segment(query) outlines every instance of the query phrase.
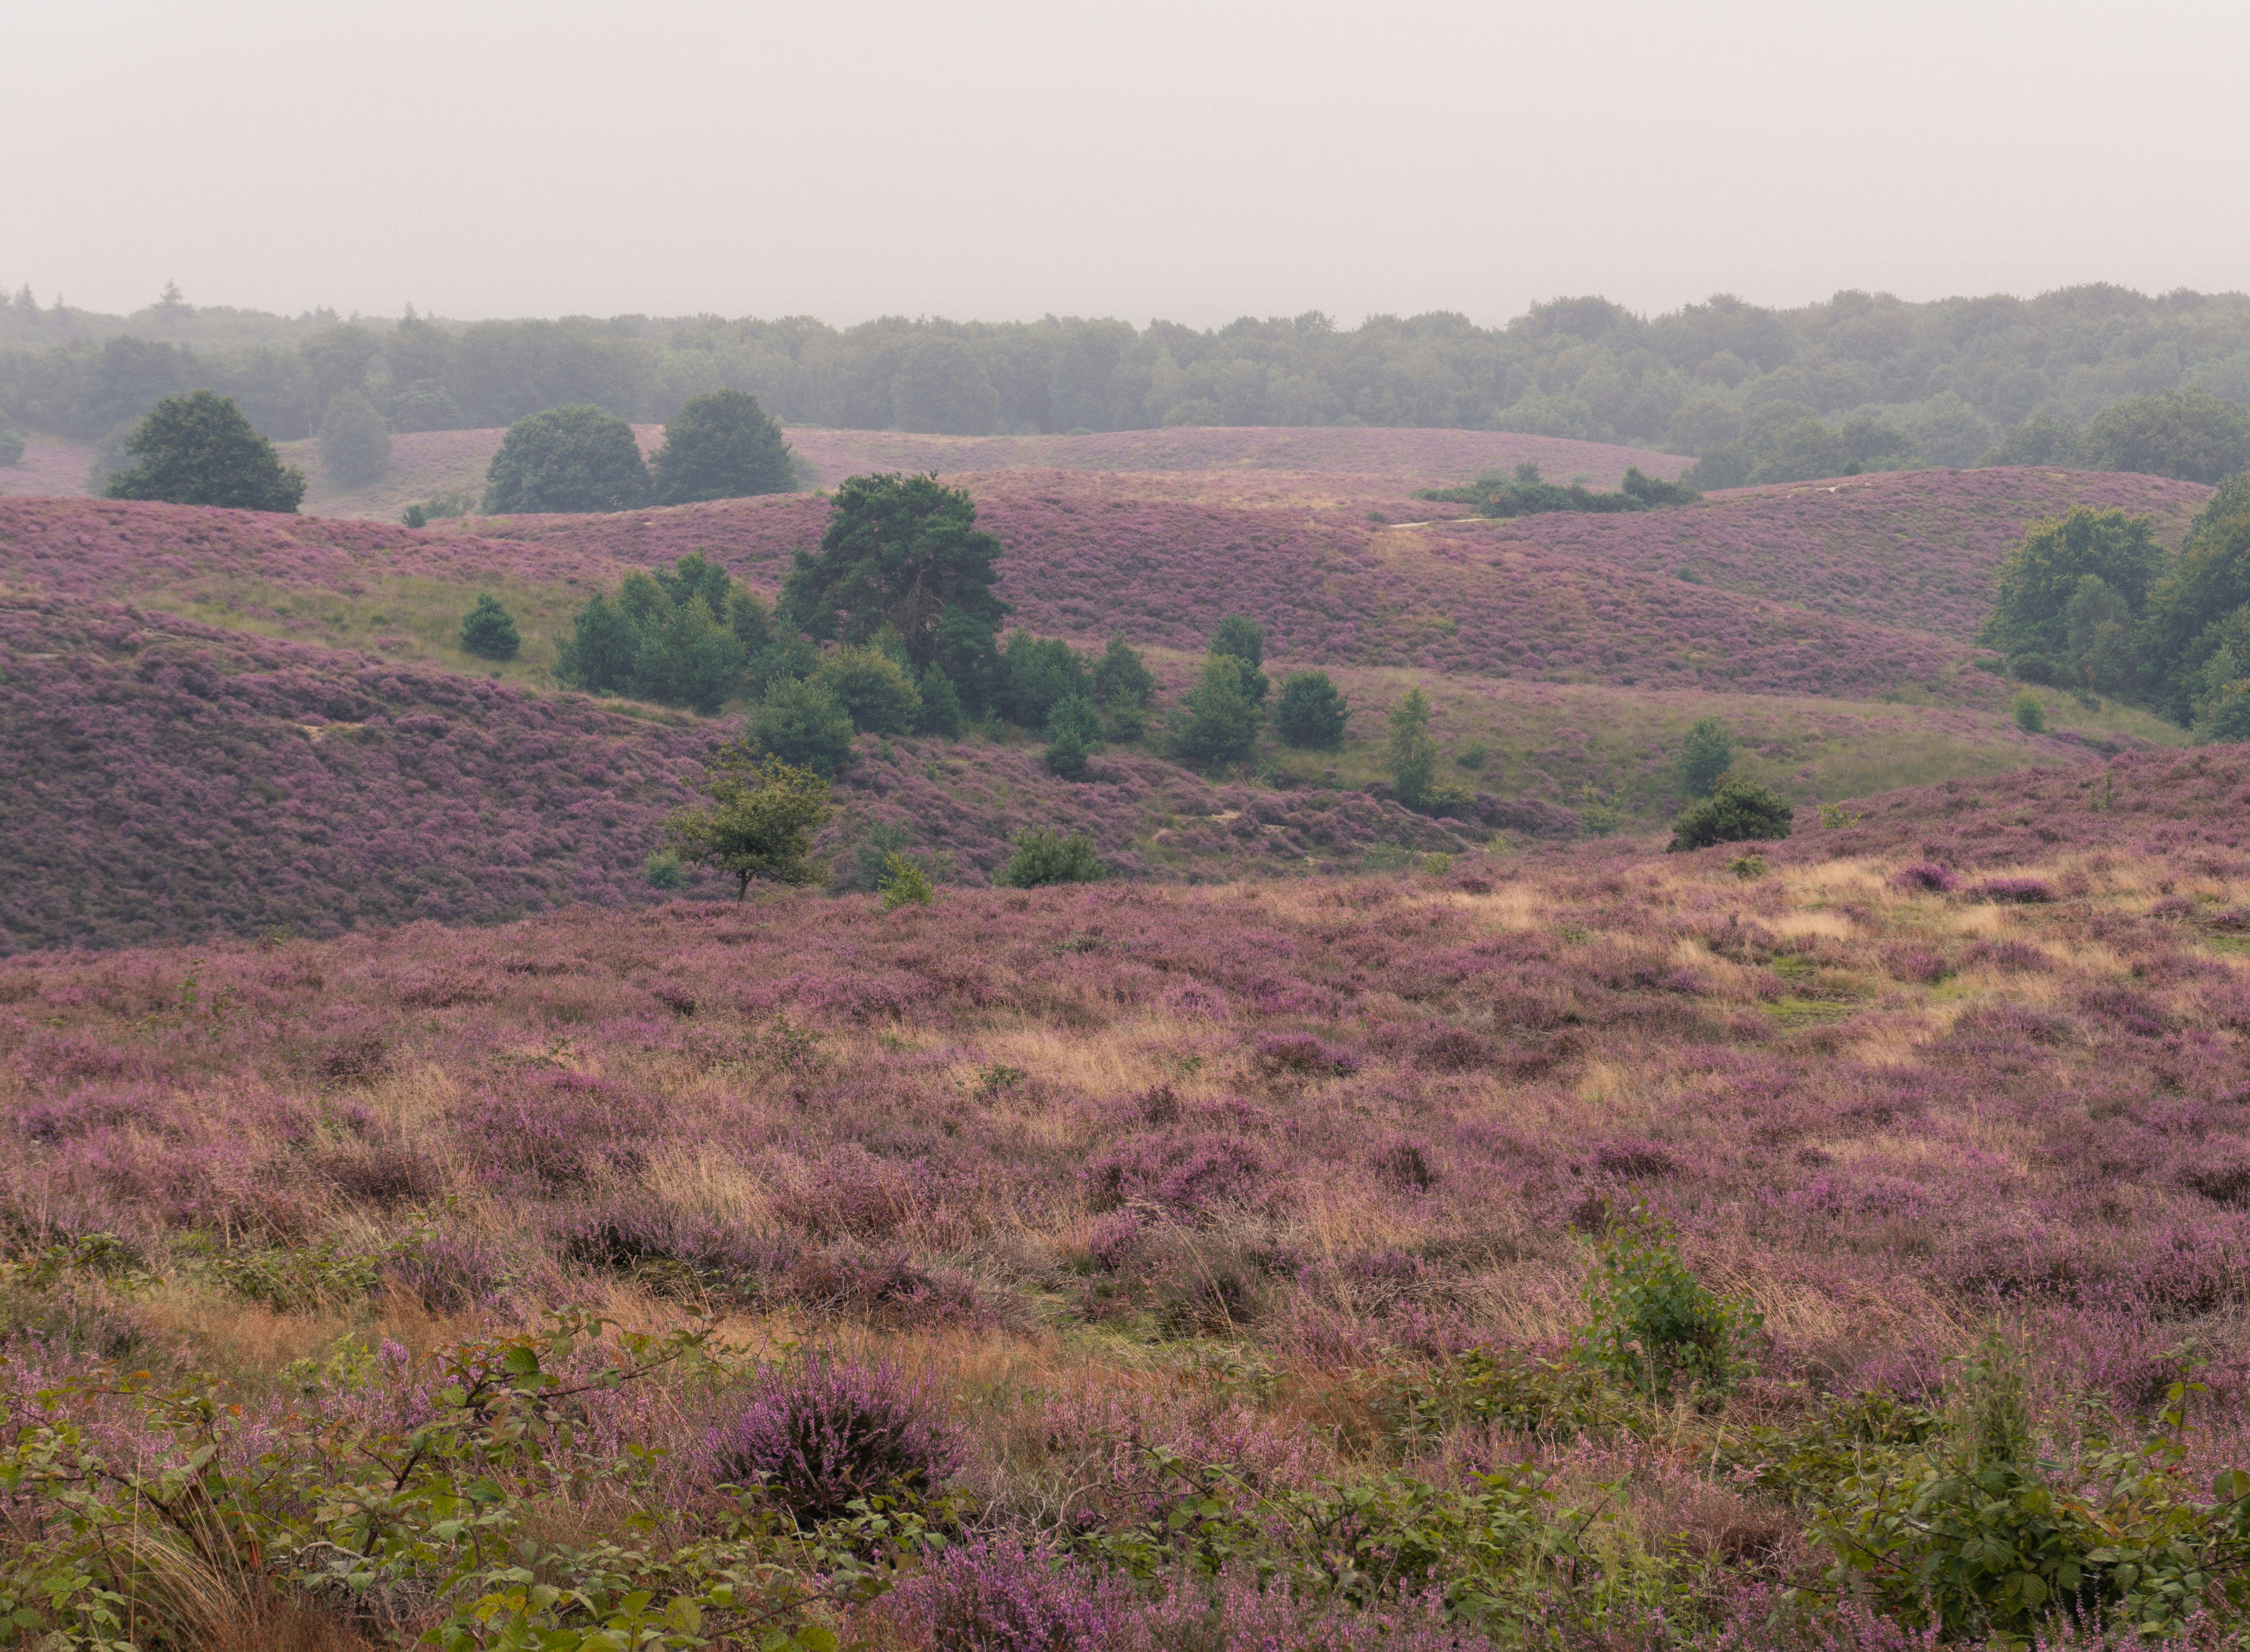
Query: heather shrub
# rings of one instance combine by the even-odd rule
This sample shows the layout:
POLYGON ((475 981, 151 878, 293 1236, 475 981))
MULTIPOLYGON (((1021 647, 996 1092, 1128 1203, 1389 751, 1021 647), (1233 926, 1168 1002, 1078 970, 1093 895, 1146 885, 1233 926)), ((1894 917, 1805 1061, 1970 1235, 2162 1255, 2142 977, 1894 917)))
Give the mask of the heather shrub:
POLYGON ((1064 834, 1034 827, 1018 837, 1014 852, 997 881, 1011 888, 1027 888, 1053 884, 1099 881, 1103 873, 1091 840, 1083 833, 1064 834))
POLYGON ((1762 1331, 1763 1316, 1747 1301, 1721 1298, 1700 1282, 1681 1258, 1671 1229, 1642 1210, 1598 1251, 1596 1272, 1585 1289, 1589 1319, 1577 1336, 1577 1352, 1588 1364, 1620 1384, 1661 1400, 1684 1389, 1722 1399, 1757 1368, 1751 1355, 1762 1331))
POLYGON ((487 659, 502 661, 514 658, 521 647, 521 638, 514 619, 496 599, 488 593, 480 595, 475 605, 462 621, 459 640, 464 652, 487 659))
POLYGON ((2043 880, 2026 877, 2001 877, 1984 880, 1975 886, 1970 892, 1974 899, 1998 904, 2033 904, 2051 902, 2057 898, 2053 888, 2043 880))
POLYGON ((1793 805, 1755 782, 1739 778, 1722 782, 1709 797, 1690 805, 1678 816, 1667 852, 1692 850, 1722 843, 1786 839, 1793 829, 1793 805))
POLYGON ((514 421, 488 467, 482 509, 487 515, 544 512, 590 513, 630 509, 645 503, 649 491, 648 474, 631 425, 614 415, 590 404, 552 407, 514 421))
POLYGON ((1070 1568, 1058 1557, 1042 1551, 1028 1552, 981 1537, 953 1548, 886 1596, 873 1614, 915 1646, 942 1652, 1094 1652, 1128 1609, 1122 1598, 1103 1599, 1086 1568, 1070 1568))
POLYGON ((1342 746, 1348 718, 1348 702, 1325 671, 1309 670, 1294 673, 1284 679, 1274 712, 1275 732, 1286 745, 1302 750, 1336 750, 1342 746))
POLYGON ((1912 893, 1945 893, 1957 888, 1960 881, 1957 874, 1945 867, 1930 862, 1915 862, 1902 867, 1892 876, 1894 887, 1912 893))
POLYGON ((922 1502, 939 1494, 959 1471, 964 1459, 957 1436, 939 1415, 934 1396, 887 1365, 866 1365, 817 1353, 763 1372, 740 1414, 707 1435, 701 1455, 712 1482, 751 1489, 791 1517, 801 1529, 847 1517, 854 1503, 878 1498, 922 1502))

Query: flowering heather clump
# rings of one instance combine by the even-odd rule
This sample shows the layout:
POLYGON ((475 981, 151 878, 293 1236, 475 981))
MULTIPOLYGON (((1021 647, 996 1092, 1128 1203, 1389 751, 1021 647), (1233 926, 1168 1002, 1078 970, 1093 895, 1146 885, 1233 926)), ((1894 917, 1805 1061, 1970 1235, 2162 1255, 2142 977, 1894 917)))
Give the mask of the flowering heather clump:
POLYGON ((961 1446, 953 1430, 934 1418, 931 1397, 887 1365, 866 1365, 817 1355, 767 1372, 740 1415, 714 1430, 704 1443, 704 1459, 714 1483, 762 1488, 803 1527, 844 1517, 855 1501, 870 1498, 927 1498, 943 1490, 962 1466, 961 1446))
POLYGON ((1915 862, 1901 868, 1892 876, 1895 886, 1904 890, 1941 893, 1949 892, 1958 887, 1960 881, 1957 875, 1946 867, 1930 862, 1915 862))
POLYGON ((2046 881, 2034 878, 2003 877, 1985 880, 1976 885, 1970 892, 1974 898, 1990 902, 2028 904, 2053 902, 2056 897, 2053 886, 2046 881))

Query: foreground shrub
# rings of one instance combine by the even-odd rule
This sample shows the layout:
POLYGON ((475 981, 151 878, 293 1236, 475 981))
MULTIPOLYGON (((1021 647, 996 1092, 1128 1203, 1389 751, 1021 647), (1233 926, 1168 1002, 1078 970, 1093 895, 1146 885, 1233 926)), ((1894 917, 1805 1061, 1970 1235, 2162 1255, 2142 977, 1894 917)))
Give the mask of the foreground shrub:
POLYGON ((2042 880, 2026 877, 2002 877, 1985 880, 1976 886, 1972 893, 1977 899, 1998 904, 2036 904, 2052 902, 2056 897, 2053 887, 2042 880))
POLYGON ((963 1453, 955 1434, 938 1419, 930 1396, 887 1365, 866 1365, 816 1356, 766 1372, 749 1405, 735 1420, 713 1431, 705 1445, 707 1467, 716 1483, 761 1488, 803 1527, 846 1517, 853 1502, 877 1497, 921 1500, 935 1495, 960 1469, 963 1453))
POLYGON ((1790 837, 1793 826, 1793 805, 1752 781, 1738 778, 1722 782, 1710 796, 1684 810, 1675 821, 1674 836, 1667 852, 1692 850, 1727 842, 1778 840, 1790 837))
POLYGON ((1681 1260, 1668 1228, 1639 1213, 1625 1234, 1601 1247, 1597 1274, 1587 1288, 1590 1322, 1579 1335, 1579 1351, 1587 1364, 1618 1383, 1660 1400, 1690 1387, 1703 1396, 1724 1396, 1757 1368, 1750 1355, 1763 1328, 1763 1316, 1747 1301, 1722 1299, 1701 1284, 1681 1260))
POLYGON ((1103 874, 1091 840, 1082 833, 1066 836, 1036 827, 1023 833, 998 881, 1007 886, 1023 888, 1054 884, 1098 881, 1103 874))
POLYGON ((1945 893, 1958 887, 1960 878, 1948 868, 1929 862, 1916 862, 1901 868, 1892 878, 1893 886, 1909 892, 1945 893))

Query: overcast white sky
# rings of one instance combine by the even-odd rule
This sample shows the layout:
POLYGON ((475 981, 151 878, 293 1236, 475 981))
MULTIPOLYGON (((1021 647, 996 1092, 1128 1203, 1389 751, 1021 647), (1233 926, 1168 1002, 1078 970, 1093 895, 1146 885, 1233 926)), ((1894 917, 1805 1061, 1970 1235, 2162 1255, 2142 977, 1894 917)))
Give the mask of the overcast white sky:
POLYGON ((1003 319, 1072 312, 1219 324, 1239 315, 1460 311, 1496 323, 1543 297, 1592 292, 1653 312, 1720 290, 1790 304, 1862 286, 1917 299, 2110 280, 2148 290, 2250 288, 2250 121, 2241 95, 2250 4, 2226 3, 752 3, 292 0, 0 0, 10 87, 0 106, 0 282, 102 311, 140 307, 170 277, 197 302, 474 317, 591 313, 816 315, 842 325, 884 313, 1003 319))

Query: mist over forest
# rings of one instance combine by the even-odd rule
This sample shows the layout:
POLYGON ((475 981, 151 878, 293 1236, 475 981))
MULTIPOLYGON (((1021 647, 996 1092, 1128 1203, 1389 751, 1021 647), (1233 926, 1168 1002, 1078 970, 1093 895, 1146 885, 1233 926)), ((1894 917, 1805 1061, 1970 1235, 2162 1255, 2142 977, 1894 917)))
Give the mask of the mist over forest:
POLYGON ((198 307, 176 292, 121 318, 38 302, 27 286, 0 305, 0 421, 93 440, 141 418, 163 397, 198 388, 232 396, 260 434, 282 440, 311 435, 338 394, 364 394, 397 432, 494 427, 561 403, 590 403, 636 422, 666 420, 691 396, 719 388, 747 391, 784 424, 972 435, 1121 431, 1168 425, 1384 426, 1487 429, 1643 446, 1721 460, 1702 480, 1720 485, 1842 469, 2066 461, 2075 431, 2119 401, 2179 390, 2250 407, 2250 294, 2176 292, 2156 297, 2100 283, 2024 298, 1995 295, 1915 303, 1854 290, 1793 309, 1764 308, 1723 295, 1647 317, 1598 297, 1556 299, 1495 328, 1452 312, 1373 316, 1348 329, 1317 311, 1198 330, 1170 322, 1064 317, 999 323, 887 317, 839 329, 814 318, 620 317, 454 322, 408 312, 397 320, 198 307), (1784 433, 1806 453, 1801 465, 1775 453, 1784 433))

